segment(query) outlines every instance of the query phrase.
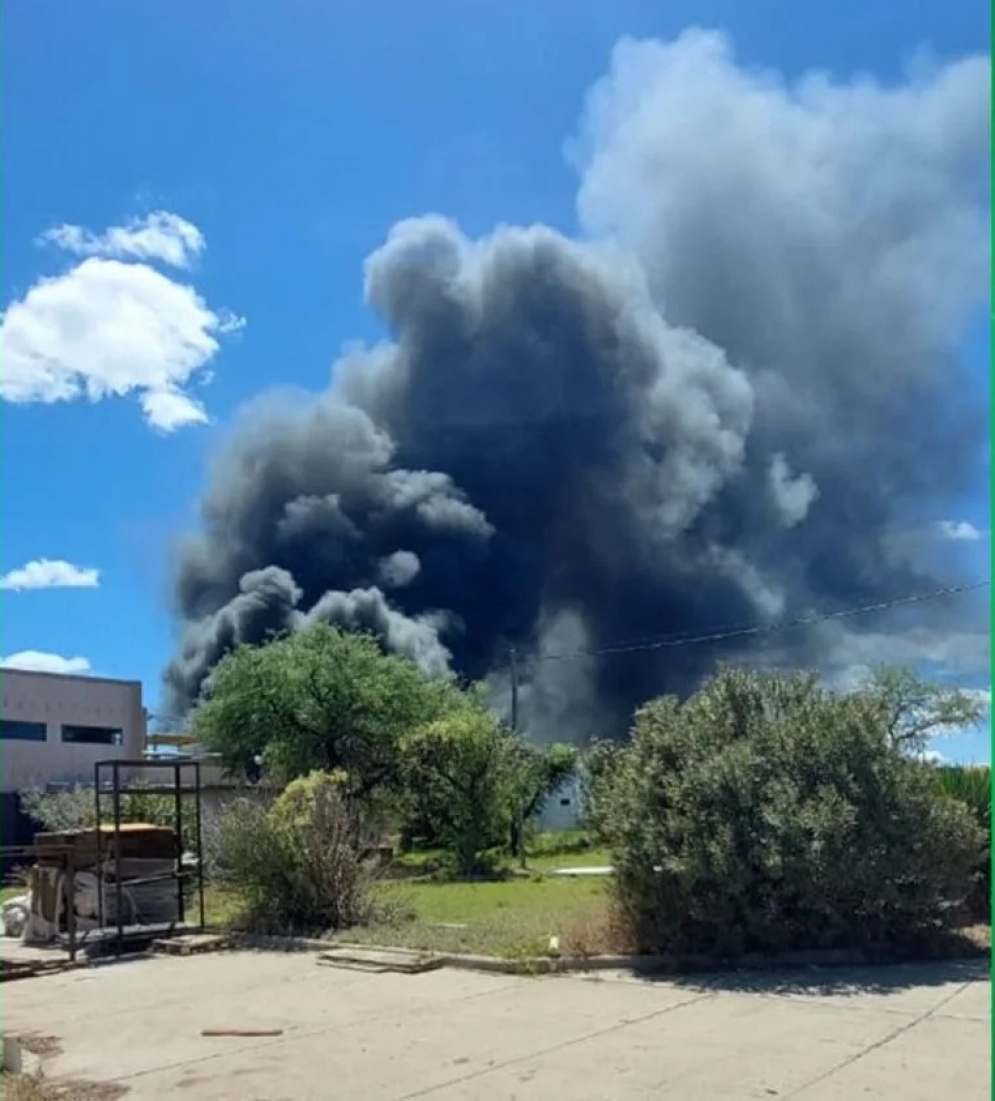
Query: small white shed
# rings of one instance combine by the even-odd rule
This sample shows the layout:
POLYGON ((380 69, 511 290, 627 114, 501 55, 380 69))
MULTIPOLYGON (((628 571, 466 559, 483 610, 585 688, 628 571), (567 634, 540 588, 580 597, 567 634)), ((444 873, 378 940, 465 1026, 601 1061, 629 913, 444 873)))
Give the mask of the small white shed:
POLYGON ((582 812, 582 785, 579 777, 571 777, 547 798, 538 816, 538 825, 541 830, 553 832, 580 828, 582 812))

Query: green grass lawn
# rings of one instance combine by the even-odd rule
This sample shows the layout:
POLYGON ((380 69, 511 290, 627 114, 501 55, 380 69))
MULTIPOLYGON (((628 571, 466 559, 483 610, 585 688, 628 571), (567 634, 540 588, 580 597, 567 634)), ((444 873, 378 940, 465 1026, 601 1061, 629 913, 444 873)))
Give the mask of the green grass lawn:
MULTIPOLYGON (((608 878, 604 877, 564 877, 537 875, 517 875, 494 881, 455 881, 424 879, 382 880, 375 889, 384 907, 384 917, 367 927, 355 927, 336 934, 334 939, 347 942, 407 947, 441 952, 481 954, 517 958, 549 954, 551 936, 558 936, 561 954, 588 955, 613 950, 609 928, 608 878)), ((241 912, 240 901, 235 893, 210 886, 205 896, 207 923, 214 927, 239 927, 241 912)))
POLYGON ((612 858, 606 849, 593 848, 580 851, 555 854, 549 854, 541 853, 527 856, 526 864, 528 870, 532 870, 544 872, 564 868, 571 868, 593 866, 609 866, 612 858))
MULTIPOLYGON (((386 916, 370 926, 343 931, 335 939, 357 943, 377 944, 456 953, 476 953, 516 958, 549 954, 551 937, 558 937, 561 954, 588 955, 614 949, 610 932, 608 877, 570 877, 549 874, 557 868, 606 865, 611 861, 606 851, 594 847, 581 832, 544 834, 532 839, 523 871, 516 860, 501 857, 494 880, 465 881, 449 879, 439 870, 445 861, 439 850, 417 851, 398 856, 376 888, 386 916)), ((208 923, 217 926, 239 925, 239 899, 231 893, 210 888, 206 897, 208 923)))
POLYGON ((606 949, 608 918, 607 878, 597 877, 560 877, 548 874, 559 868, 606 865, 611 862, 607 851, 595 847, 583 831, 537 834, 529 842, 524 870, 515 859, 503 856, 497 860, 498 872, 505 876, 491 881, 451 881, 430 875, 444 863, 440 851, 418 851, 399 856, 378 889, 391 917, 368 928, 342 933, 339 939, 457 953, 476 953, 513 957, 548 954, 551 937, 557 937, 563 954, 591 954, 606 949))
POLYGON ((411 881, 386 881, 378 887, 390 917, 367 928, 349 930, 338 937, 343 940, 457 953, 476 953, 509 957, 548 955, 551 937, 557 937, 563 954, 592 954, 603 950, 608 918, 607 879, 599 877, 577 878, 536 875, 481 882, 411 881))

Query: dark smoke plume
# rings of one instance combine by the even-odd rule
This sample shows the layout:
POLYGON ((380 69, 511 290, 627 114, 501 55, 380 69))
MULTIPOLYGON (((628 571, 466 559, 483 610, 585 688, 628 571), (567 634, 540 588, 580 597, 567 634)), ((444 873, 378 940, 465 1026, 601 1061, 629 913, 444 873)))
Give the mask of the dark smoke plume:
MULTIPOLYGON (((449 668, 502 689, 511 646, 528 674, 522 717, 536 737, 579 737, 620 728, 636 703, 663 690, 687 690, 722 657, 750 658, 750 641, 529 664, 533 657, 602 649, 617 642, 842 607, 928 588, 937 575, 893 553, 895 527, 931 519, 939 506, 969 488, 983 427, 955 352, 967 318, 986 295, 988 249, 989 61, 979 57, 918 73, 895 88, 811 76, 794 85, 736 67, 721 35, 690 32, 671 44, 623 42, 589 99, 573 154, 581 174, 579 210, 588 237, 576 242, 547 227, 505 228, 473 241, 440 216, 397 224, 366 264, 366 300, 392 333, 391 343, 350 353, 336 364, 331 389, 320 397, 268 398, 246 417, 218 462, 202 501, 203 529, 179 553, 175 595, 186 632, 165 677, 174 709, 186 710, 219 657, 232 646, 319 619, 376 633, 387 647, 435 671, 449 668)), ((822 634, 798 638, 797 661, 819 662, 822 634)))

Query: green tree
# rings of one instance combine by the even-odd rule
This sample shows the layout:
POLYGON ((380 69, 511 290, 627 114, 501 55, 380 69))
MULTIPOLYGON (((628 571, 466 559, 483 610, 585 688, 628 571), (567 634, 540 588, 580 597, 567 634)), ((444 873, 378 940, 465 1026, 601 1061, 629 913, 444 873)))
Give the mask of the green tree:
POLYGON ((225 656, 213 672, 192 717, 192 734, 208 749, 219 754, 226 770, 235 774, 248 771, 259 754, 268 772, 286 781, 316 771, 346 773, 350 796, 365 796, 393 788, 398 780, 398 741, 408 733, 465 705, 465 695, 453 680, 426 677, 409 659, 384 654, 374 638, 319 624, 260 646, 242 646, 225 656))
POLYGON ((919 754, 926 749, 932 737, 939 733, 977 725, 988 707, 978 694, 929 682, 909 667, 884 665, 874 669, 863 691, 880 711, 881 719, 892 745, 906 753, 919 754))
POLYGON ((556 743, 545 746, 537 746, 516 738, 512 757, 513 799, 510 848, 513 855, 524 856, 526 826, 541 810, 545 801, 576 773, 579 752, 573 747, 565 744, 556 743))
POLYGON ((938 796, 933 771, 893 748, 881 707, 864 692, 839 697, 807 675, 762 675, 726 669, 685 702, 665 697, 638 711, 630 743, 603 773, 599 803, 616 873, 613 882, 621 913, 642 950, 722 953, 903 944, 944 926, 970 890, 983 838, 967 809, 955 800, 938 796))
POLYGON ((512 811, 512 798, 515 790, 518 750, 517 739, 503 728, 495 716, 481 707, 469 707, 427 724, 404 736, 400 742, 404 783, 412 808, 419 819, 428 822, 440 843, 454 859, 458 874, 468 875, 482 869, 482 853, 505 841, 512 811))

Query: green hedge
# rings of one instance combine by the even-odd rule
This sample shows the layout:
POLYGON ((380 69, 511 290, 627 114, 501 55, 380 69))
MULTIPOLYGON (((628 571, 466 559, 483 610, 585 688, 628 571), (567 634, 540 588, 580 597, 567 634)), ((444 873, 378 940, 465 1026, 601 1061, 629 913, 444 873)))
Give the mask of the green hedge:
POLYGON ((598 825, 612 849, 618 907, 632 937, 644 952, 736 954, 827 948, 902 948, 950 924, 971 890, 985 841, 975 816, 961 801, 939 796, 932 769, 892 748, 877 710, 859 696, 841 697, 822 689, 815 678, 724 671, 686 702, 663 697, 638 712, 629 746, 602 773, 598 805, 605 819, 598 825))

